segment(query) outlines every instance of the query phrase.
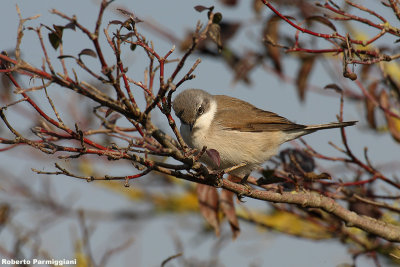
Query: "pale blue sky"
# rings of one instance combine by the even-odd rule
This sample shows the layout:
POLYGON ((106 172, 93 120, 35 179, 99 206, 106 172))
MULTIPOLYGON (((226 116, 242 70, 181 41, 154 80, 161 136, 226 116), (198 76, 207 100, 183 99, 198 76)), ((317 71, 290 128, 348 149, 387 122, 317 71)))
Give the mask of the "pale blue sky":
MULTIPOLYGON (((299 103, 294 87, 281 82, 277 77, 258 69, 251 76, 253 84, 250 88, 241 83, 233 87, 231 74, 224 64, 204 58, 195 73, 197 78, 186 83, 185 87, 202 88, 212 93, 225 94, 241 98, 267 110, 273 111, 299 123, 309 124, 335 121, 340 98, 309 93, 305 104, 299 103)), ((212 237, 198 246, 193 244, 195 233, 192 229, 202 227, 202 222, 197 215, 188 215, 157 217, 148 222, 144 221, 110 222, 101 222, 93 237, 94 248, 100 252, 128 237, 134 237, 134 243, 128 250, 112 259, 109 266, 159 266, 163 259, 176 253, 171 232, 176 233, 185 245, 185 255, 199 259, 208 258, 217 239, 212 237)), ((330 267, 346 262, 351 264, 351 257, 337 240, 314 242, 258 230, 242 222, 242 232, 237 241, 226 243, 220 255, 220 263, 224 266, 248 266, 252 263, 257 263, 261 266, 322 266, 330 267)), ((105 211, 126 210, 138 210, 135 203, 95 185, 65 177, 48 177, 35 175, 30 170, 31 166, 46 171, 52 168, 53 158, 44 155, 36 159, 25 160, 19 165, 20 158, 27 150, 20 149, 7 153, 0 153, 0 167, 36 188, 40 189, 41 181, 50 179, 57 196, 75 207, 105 211)), ((28 24, 35 27, 41 23, 49 25, 65 23, 60 18, 49 13, 50 9, 55 8, 68 14, 76 14, 80 23, 92 29, 98 13, 98 6, 92 1, 73 0, 67 1, 44 0, 26 1, 3 1, 0 13, 1 50, 12 49, 15 45, 16 33, 18 22, 15 6, 17 2, 24 17, 40 14, 43 16, 28 24)), ((186 30, 192 29, 199 19, 204 20, 204 14, 195 12, 193 6, 200 4, 207 6, 215 4, 218 10, 219 5, 212 1, 186 1, 180 0, 161 1, 149 0, 133 1, 122 0, 114 2, 112 9, 120 5, 134 11, 140 18, 156 22, 168 29, 172 29, 178 37, 182 37, 186 30)), ((349 140, 356 155, 363 156, 363 146, 368 143, 371 160, 379 164, 398 158, 400 150, 388 134, 379 135, 367 130, 364 120, 359 114, 364 107, 345 102, 345 120, 361 120, 357 126, 347 129, 349 140)), ((71 232, 77 231, 76 221, 69 219, 42 232, 42 246, 60 258, 70 258, 72 254, 71 232)), ((322 152, 338 155, 328 144, 328 140, 340 145, 339 131, 332 130, 317 133, 305 138, 310 145, 322 152)), ((41 65, 42 56, 39 44, 33 32, 25 33, 22 49, 24 59, 37 66, 41 65)), ((231 19, 251 16, 251 5, 243 0, 239 9, 223 9, 224 18, 231 19)), ((85 48, 91 48, 91 44, 80 39, 65 38, 64 48, 66 53, 76 53, 85 48)), ((20 224, 28 228, 35 213, 31 211, 28 205, 21 202, 20 206, 23 214, 15 218, 20 224)), ((252 28, 245 29, 234 43, 243 50, 251 45, 252 28)), ((129 68, 134 78, 141 79, 142 73, 137 76, 136 68, 142 71, 141 57, 135 55, 126 55, 126 59, 132 64, 129 68)), ((173 44, 159 38, 150 32, 147 36, 155 41, 156 47, 162 54, 169 50, 173 44)), ((317 70, 312 77, 312 84, 322 87, 333 82, 327 76, 317 70)), ((11 246, 12 235, 0 232, 0 240, 11 246)), ((296 65, 286 61, 285 68, 288 73, 296 73, 296 65)), ((107 11, 104 20, 122 19, 115 13, 107 11)), ((122 164, 115 170, 110 162, 106 166, 111 170, 120 171, 132 170, 122 164)), ((361 258, 358 266, 372 266, 370 261, 361 258)), ((7 193, 0 192, 0 201, 7 201, 8 197, 7 193)), ((112 58, 111 49, 105 49, 107 58, 112 58)), ((197 55, 189 59, 188 69, 196 59, 197 55)), ((229 234, 229 229, 225 226, 222 234, 229 234)), ((164 129, 168 129, 167 124, 160 122, 164 129)), ((128 190, 135 190, 133 182, 128 190)), ((256 202, 248 200, 247 206, 256 202)), ((169 266, 180 266, 176 263, 169 266)), ((102 46, 108 47, 103 41, 102 46)), ((50 46, 49 51, 54 55, 50 46)))

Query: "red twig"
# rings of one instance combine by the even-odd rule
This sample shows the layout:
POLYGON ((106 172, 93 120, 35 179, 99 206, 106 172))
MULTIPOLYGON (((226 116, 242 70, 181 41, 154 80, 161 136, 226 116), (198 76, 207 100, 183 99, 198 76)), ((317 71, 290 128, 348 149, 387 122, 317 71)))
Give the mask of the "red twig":
POLYGON ((340 38, 345 41, 345 37, 340 35, 336 33, 332 34, 328 34, 318 33, 312 31, 301 27, 294 23, 289 19, 282 14, 276 9, 275 9, 270 2, 266 0, 262 0, 263 3, 269 8, 278 16, 293 27, 302 32, 305 33, 315 36, 324 38, 328 39, 333 38, 340 38))
MULTIPOLYGON (((57 121, 51 118, 41 109, 39 107, 25 92, 21 93, 26 100, 39 114, 39 115, 52 124, 58 128, 62 129, 72 136, 79 140, 79 135, 74 132, 70 129, 63 125, 57 121)), ((89 145, 102 150, 109 150, 109 149, 88 139, 83 137, 84 142, 89 145)), ((15 79, 12 74, 8 74, 8 77, 17 88, 21 88, 20 87, 18 83, 15 79)))
MULTIPOLYGON (((357 40, 346 37, 336 32, 329 34, 319 33, 309 30, 298 25, 285 16, 276 9, 266 0, 260 0, 277 15, 290 25, 300 31, 320 38, 331 39, 339 39, 344 42, 347 40, 351 43, 366 46, 370 44, 378 39, 386 33, 386 32, 396 36, 400 36, 400 32, 392 27, 385 24, 377 24, 367 19, 356 16, 345 12, 341 10, 334 7, 327 2, 321 6, 337 14, 344 16, 350 20, 355 20, 373 27, 377 29, 381 30, 381 32, 371 39, 367 41, 365 40, 357 40)), ((386 20, 375 12, 366 8, 356 4, 352 4, 352 5, 377 17, 386 23, 386 20)), ((337 19, 342 19, 341 17, 337 19)))

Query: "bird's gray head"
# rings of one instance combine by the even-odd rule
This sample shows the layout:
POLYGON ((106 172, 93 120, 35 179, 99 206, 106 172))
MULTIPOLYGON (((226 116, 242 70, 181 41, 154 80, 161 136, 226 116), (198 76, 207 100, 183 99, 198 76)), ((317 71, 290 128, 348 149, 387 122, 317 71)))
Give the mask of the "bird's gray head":
POLYGON ((211 95, 204 91, 199 89, 189 89, 184 91, 177 95, 177 96, 173 102, 173 108, 176 114, 181 121, 181 123, 187 124, 192 128, 198 118, 205 113, 210 109, 212 99, 212 95, 211 95))

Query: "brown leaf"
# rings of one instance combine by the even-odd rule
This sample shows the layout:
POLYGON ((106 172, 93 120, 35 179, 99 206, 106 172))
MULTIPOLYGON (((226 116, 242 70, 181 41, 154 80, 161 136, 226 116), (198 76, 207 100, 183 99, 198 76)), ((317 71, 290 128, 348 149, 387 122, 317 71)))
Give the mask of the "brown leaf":
POLYGON ((235 76, 234 77, 233 83, 235 83, 239 81, 243 81, 246 84, 250 85, 251 81, 249 75, 256 65, 253 60, 254 59, 254 55, 250 52, 240 57, 240 58, 236 56, 236 63, 232 65, 231 64, 231 63, 235 61, 231 61, 230 66, 234 71, 235 76))
MULTIPOLYGON (((386 112, 385 111, 385 116, 388 126, 388 128, 393 138, 398 142, 400 142, 400 119, 398 119, 391 115, 386 112)), ((382 90, 380 96, 380 100, 381 106, 385 108, 390 110, 390 102, 389 97, 386 91, 382 90)))
POLYGON ((220 0, 221 3, 227 6, 232 7, 236 6, 238 2, 238 0, 220 0))
POLYGON ((234 200, 234 193, 230 191, 223 189, 222 188, 221 194, 221 198, 220 202, 222 211, 226 216, 231 227, 231 230, 233 235, 233 239, 236 239, 240 232, 240 230, 238 218, 235 211, 234 200))
POLYGON ((362 64, 361 66, 360 75, 360 79, 365 81, 366 80, 370 77, 369 74, 372 65, 366 64, 362 64))
POLYGON ((381 210, 376 206, 359 201, 355 202, 350 202, 349 206, 349 210, 353 211, 358 214, 363 215, 377 219, 381 218, 382 216, 383 215, 381 210))
POLYGON ((301 101, 304 101, 305 97, 305 93, 307 88, 307 82, 310 74, 314 65, 315 60, 315 56, 308 56, 302 59, 302 63, 297 75, 297 79, 296 81, 298 92, 299 97, 301 101))
POLYGON ((57 50, 59 46, 62 41, 61 37, 55 32, 52 32, 48 34, 49 40, 52 46, 55 50, 57 50))
POLYGON ((113 20, 109 22, 109 25, 113 24, 114 25, 121 25, 125 23, 119 20, 113 20))
POLYGON ((197 184, 196 190, 199 203, 200 212, 208 223, 212 226, 215 231, 215 233, 218 237, 220 235, 220 231, 218 215, 219 207, 219 198, 218 193, 216 188, 206 185, 201 184, 197 184))
POLYGON ((337 93, 341 94, 343 91, 343 89, 339 86, 336 84, 329 84, 325 86, 324 89, 332 89, 336 91, 337 93))
POLYGON ((264 5, 262 1, 258 0, 253 0, 253 3, 252 8, 257 18, 259 18, 260 17, 262 13, 261 13, 264 7, 264 5))
POLYGON ((64 29, 70 29, 75 31, 76 27, 74 22, 73 22, 66 24, 64 27, 64 29))
POLYGON ((0 227, 1 227, 9 220, 10 214, 10 206, 7 204, 4 203, 0 204, 0 227))
POLYGON ((79 59, 82 55, 92 56, 91 57, 97 58, 97 56, 96 52, 92 50, 87 48, 88 49, 84 49, 79 53, 78 57, 79 55, 79 59))
POLYGON ((275 170, 265 169, 264 170, 263 168, 262 173, 263 176, 258 179, 257 180, 257 185, 261 186, 262 185, 266 185, 270 184, 279 183, 285 182, 285 179, 281 178, 282 177, 275 176, 275 170))
POLYGON ((206 152, 207 154, 215 164, 219 167, 220 165, 220 155, 218 151, 214 149, 207 149, 206 152))
POLYGON ((315 168, 315 162, 313 158, 309 154, 302 150, 298 149, 286 149, 282 151, 281 151, 279 155, 285 171, 299 175, 306 173, 313 172, 315 168))
POLYGON ((274 15, 269 18, 263 31, 264 40, 265 39, 270 41, 266 42, 265 46, 267 50, 268 55, 271 59, 273 61, 274 67, 280 74, 282 73, 281 56, 279 47, 278 46, 272 44, 277 44, 279 40, 279 25, 280 19, 278 16, 274 15))
POLYGON ((213 23, 218 24, 222 21, 223 15, 222 17, 222 13, 218 12, 216 14, 215 12, 213 19, 213 23))
POLYGON ((368 189, 362 188, 356 188, 358 189, 354 189, 354 194, 349 203, 349 210, 356 212, 357 214, 364 215, 377 219, 381 218, 383 214, 379 207, 372 204, 367 203, 361 200, 362 199, 369 199, 373 201, 375 199, 371 196, 372 192, 372 191, 368 189), (364 197, 360 199, 360 196, 364 197))
POLYGON ((63 32, 63 31, 65 27, 60 25, 54 25, 53 23, 53 27, 54 29, 56 34, 61 38, 62 38, 63 32))
POLYGON ((323 24, 327 26, 332 29, 332 30, 336 32, 337 30, 335 26, 328 18, 321 16, 310 16, 306 18, 307 23, 308 22, 318 22, 323 24))
POLYGON ((208 33, 208 36, 217 44, 219 52, 220 52, 222 48, 221 33, 221 29, 219 24, 212 23, 210 26, 208 33))
POLYGON ((390 85, 391 89, 395 91, 397 95, 400 95, 400 85, 393 79, 392 75, 386 73, 383 75, 387 75, 385 77, 388 84, 390 85))
POLYGON ((74 56, 70 55, 61 55, 56 58, 60 59, 71 58, 76 58, 74 56))
POLYGON ((193 39, 193 32, 188 32, 181 41, 178 46, 180 51, 186 51, 192 45, 193 39))
POLYGON ((223 45, 233 37, 235 36, 241 25, 240 23, 236 22, 221 22, 219 23, 221 30, 221 39, 223 45))
MULTIPOLYGON (((371 128, 376 129, 377 125, 376 126, 375 110, 376 106, 367 96, 365 99, 366 115, 368 123, 371 128)), ((375 97, 373 98, 376 99, 377 97, 376 92, 377 86, 379 82, 378 80, 373 81, 368 87, 368 90, 371 96, 375 97)))
POLYGON ((115 123, 116 123, 118 119, 122 117, 119 113, 114 113, 108 120, 109 123, 113 125, 115 125, 115 123))
POLYGON ((324 172, 319 174, 312 172, 308 172, 304 174, 304 178, 310 180, 323 180, 327 179, 330 180, 332 179, 330 175, 330 174, 324 172))
MULTIPOLYGON (((6 102, 10 101, 13 94, 12 92, 14 88, 13 84, 12 83, 7 75, 0 75, 0 99, 5 102, 6 102)), ((0 60, 0 69, 7 69, 11 68, 11 64, 5 61, 0 60)), ((15 56, 15 52, 13 51, 1 51, 1 54, 8 57, 11 56, 15 56)), ((13 73, 15 79, 17 79, 19 75, 17 71, 13 73)))
POLYGON ((201 12, 205 10, 209 10, 212 8, 210 7, 206 7, 201 5, 197 5, 193 8, 198 12, 201 12))

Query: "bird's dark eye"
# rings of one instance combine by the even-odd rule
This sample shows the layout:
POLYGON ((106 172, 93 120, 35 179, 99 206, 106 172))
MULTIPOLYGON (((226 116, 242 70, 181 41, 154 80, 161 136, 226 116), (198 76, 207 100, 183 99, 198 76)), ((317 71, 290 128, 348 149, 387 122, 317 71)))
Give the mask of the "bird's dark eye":
POLYGON ((204 113, 204 109, 203 106, 200 106, 198 109, 197 113, 198 115, 202 115, 204 113))

